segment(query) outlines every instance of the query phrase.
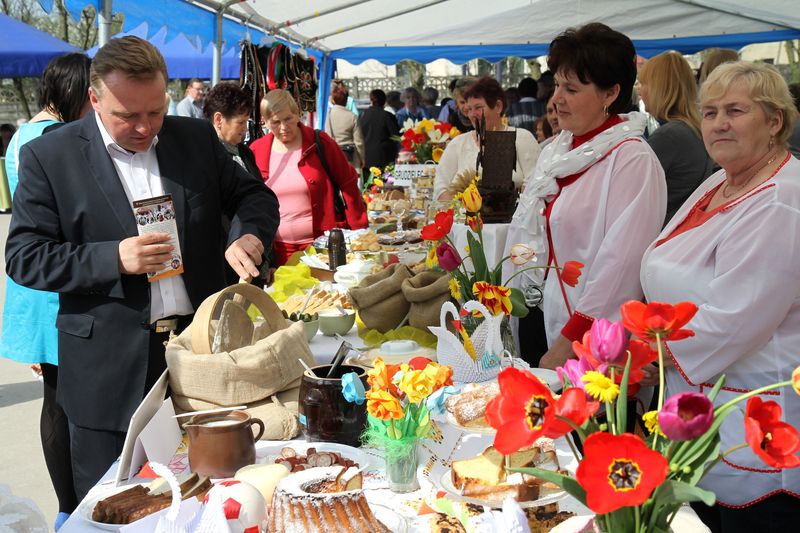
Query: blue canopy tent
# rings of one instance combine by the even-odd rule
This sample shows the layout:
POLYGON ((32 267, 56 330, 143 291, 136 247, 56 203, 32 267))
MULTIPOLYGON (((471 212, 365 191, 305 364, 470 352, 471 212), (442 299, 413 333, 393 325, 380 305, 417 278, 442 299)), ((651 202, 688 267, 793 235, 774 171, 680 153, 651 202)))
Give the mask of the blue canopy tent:
POLYGON ((0 33, 3 37, 0 41, 0 78, 21 77, 35 77, 40 76, 51 59, 57 56, 72 52, 81 52, 81 50, 49 34, 4 14, 0 13, 0 33))
MULTIPOLYGON (((212 75, 212 45, 206 45, 204 50, 191 42, 182 34, 177 35, 171 41, 166 42, 167 28, 162 28, 148 37, 148 24, 144 23, 129 32, 125 32, 114 35, 116 37, 131 35, 146 39, 157 48, 163 55, 167 65, 168 74, 169 78, 193 78, 210 79, 212 75)), ((230 47, 222 56, 221 69, 220 74, 222 79, 234 79, 239 77, 240 62, 238 47, 230 47)), ((96 54, 99 46, 88 50, 87 54, 92 57, 96 54)))
MULTIPOLYGON (((215 31, 215 12, 245 22, 290 43, 295 49, 302 48, 320 61, 318 101, 318 122, 324 123, 329 86, 336 58, 358 63, 368 59, 375 59, 388 65, 409 58, 424 63, 443 58, 459 64, 478 57, 494 62, 509 56, 528 58, 544 55, 551 40, 566 28, 598 20, 626 34, 633 40, 639 54, 645 58, 670 49, 690 54, 709 47, 740 48, 748 44, 800 38, 800 21, 795 0, 670 0, 499 0, 489 3, 484 0, 411 0, 401 3, 394 0, 314 0, 289 2, 285 0, 113 0, 113 7, 137 21, 148 20, 156 27, 168 26, 170 32, 182 32, 205 43, 220 35, 225 40, 227 33, 215 31)), ((77 13, 86 4, 107 5, 111 0, 64 0, 69 10, 77 13)), ((53 0, 39 0, 43 4, 51 4, 53 0)))

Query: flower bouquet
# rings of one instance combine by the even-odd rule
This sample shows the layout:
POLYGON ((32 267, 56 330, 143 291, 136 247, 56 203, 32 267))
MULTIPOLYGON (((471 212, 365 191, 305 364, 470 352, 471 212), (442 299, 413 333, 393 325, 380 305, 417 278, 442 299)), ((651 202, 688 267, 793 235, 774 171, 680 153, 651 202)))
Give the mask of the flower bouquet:
MULTIPOLYGON (((523 266, 535 259, 535 251, 522 244, 516 244, 511 247, 510 253, 493 266, 488 265, 483 242, 483 221, 481 215, 482 199, 474 179, 465 190, 454 197, 453 202, 459 203, 466 210, 466 222, 468 226, 466 257, 462 257, 448 235, 452 228, 454 216, 453 208, 437 213, 433 223, 423 227, 420 237, 430 243, 426 263, 429 268, 439 267, 451 274, 450 287, 452 297, 461 302, 476 299, 494 315, 504 314, 508 316, 525 317, 528 311, 522 291, 508 286, 511 279, 520 273, 533 268, 554 268, 558 267, 534 266, 521 269, 505 281, 501 280, 503 263, 510 259, 516 266, 523 266)), ((577 284, 583 265, 574 261, 567 261, 560 269, 563 282, 573 287, 577 284)))
POLYGON ((417 440, 427 437, 431 430, 429 406, 441 402, 446 394, 452 393, 452 369, 418 356, 407 363, 388 365, 380 358, 375 359, 372 369, 368 371, 368 383, 370 388, 366 393, 368 420, 367 428, 362 436, 364 444, 384 450, 387 468, 387 476, 391 489, 398 492, 410 492, 418 487, 416 473, 418 461, 417 452, 417 440))
POLYGON ((459 130, 446 122, 441 122, 431 119, 425 119, 417 121, 408 118, 401 129, 401 134, 398 139, 404 150, 415 153, 417 163, 426 163, 430 161, 438 163, 443 153, 447 142, 460 134, 459 130))
MULTIPOLYGON (((698 310, 694 303, 686 302, 675 305, 631 301, 622 306, 622 323, 597 320, 581 341, 572 344, 578 359, 568 361, 558 372, 565 389, 561 397, 555 398, 548 388, 530 373, 514 368, 505 369, 499 376, 500 394, 487 405, 486 419, 497 431, 493 446, 506 456, 532 443, 541 436, 558 438, 574 431, 583 443, 583 457, 572 448, 579 463, 574 477, 536 468, 514 469, 554 482, 596 513, 594 524, 604 531, 667 532, 681 504, 700 500, 709 506, 714 504, 716 495, 698 486, 699 481, 719 461, 732 452, 749 445, 755 454, 772 467, 781 469, 800 466, 798 430, 781 420, 781 407, 775 402, 761 400, 757 395, 772 389, 793 385, 790 380, 752 390, 714 408, 713 403, 725 382, 725 375, 720 377, 708 395, 686 391, 664 400, 664 342, 681 340, 695 334, 684 327, 698 310), (644 365, 659 360, 660 389, 657 410, 645 414, 643 419, 650 435, 644 438, 626 431, 628 397, 638 389, 644 365), (719 430, 725 418, 745 399, 745 442, 721 453, 719 430), (628 342, 626 328, 637 338, 628 342)), ((795 390, 800 392, 800 371, 794 371, 795 390)))

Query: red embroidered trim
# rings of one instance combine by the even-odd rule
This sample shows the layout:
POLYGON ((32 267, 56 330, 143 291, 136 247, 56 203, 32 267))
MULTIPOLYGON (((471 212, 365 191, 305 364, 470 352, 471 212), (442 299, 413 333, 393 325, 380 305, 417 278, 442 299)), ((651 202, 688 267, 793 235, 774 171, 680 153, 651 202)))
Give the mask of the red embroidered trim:
POLYGON ((784 489, 778 489, 760 497, 757 499, 742 505, 738 505, 726 504, 718 500, 716 503, 721 506, 728 508, 735 509, 740 509, 748 507, 760 502, 774 495, 781 493, 785 493, 796 498, 800 498, 800 494, 784 489))
MULTIPOLYGON (((690 380, 677 361, 674 355, 669 348, 665 341, 664 345, 667 352, 674 364, 685 381, 692 386, 713 388, 714 384, 705 382, 698 385, 690 380)), ((721 389, 729 392, 744 393, 750 392, 755 389, 742 389, 740 388, 723 386, 721 389)), ((780 391, 776 390, 771 390, 760 393, 759 395, 780 396, 780 391)))
POLYGON ((779 473, 782 471, 779 469, 761 469, 749 467, 744 466, 733 463, 724 457, 722 457, 722 461, 729 466, 738 470, 740 470, 757 473, 768 473, 770 474, 775 473, 779 473))

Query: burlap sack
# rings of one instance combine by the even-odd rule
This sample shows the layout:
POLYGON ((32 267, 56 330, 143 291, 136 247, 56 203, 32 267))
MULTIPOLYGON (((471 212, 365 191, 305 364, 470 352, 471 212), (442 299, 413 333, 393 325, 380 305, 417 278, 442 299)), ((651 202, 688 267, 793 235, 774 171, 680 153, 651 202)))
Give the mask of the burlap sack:
POLYGON ((354 308, 358 310, 360 318, 367 328, 377 330, 382 333, 396 328, 402 321, 408 313, 410 305, 404 296, 402 290, 402 282, 414 275, 406 265, 398 264, 393 264, 378 273, 368 276, 361 281, 358 286, 350 289, 348 296, 354 308))
POLYGON ((266 427, 262 439, 269 440, 290 439, 300 431, 297 419, 297 388, 304 369, 298 359, 303 359, 310 367, 316 363, 308 346, 302 322, 297 322, 286 328, 278 331, 252 345, 229 352, 213 354, 197 354, 192 351, 190 327, 167 344, 166 355, 173 401, 178 409, 184 412, 219 407, 246 405, 255 409, 250 413, 263 420, 266 427), (272 398, 277 395, 280 401, 276 403, 272 398), (287 395, 278 395, 285 390, 287 395))
POLYGON ((451 298, 449 284, 450 276, 447 272, 424 271, 402 282, 402 291, 405 298, 410 304, 409 325, 427 331, 428 326, 438 326, 440 319, 440 311, 443 304, 451 298))

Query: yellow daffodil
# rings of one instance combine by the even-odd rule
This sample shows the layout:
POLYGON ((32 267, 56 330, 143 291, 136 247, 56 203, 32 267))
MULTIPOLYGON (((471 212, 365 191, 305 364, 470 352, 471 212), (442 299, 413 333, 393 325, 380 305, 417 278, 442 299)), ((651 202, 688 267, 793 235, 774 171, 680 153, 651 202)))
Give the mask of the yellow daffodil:
POLYGON ((460 134, 461 133, 456 127, 452 127, 449 132, 449 135, 450 139, 454 138, 460 134))
POLYGON ((481 281, 477 281, 473 286, 473 294, 477 299, 481 303, 495 316, 505 312, 506 316, 511 314, 512 304, 510 299, 511 289, 500 285, 492 285, 487 282, 481 281))
POLYGON ((442 156, 445 150, 439 147, 437 147, 433 149, 432 154, 432 158, 435 163, 438 163, 441 159, 442 156))
POLYGON ((380 177, 382 173, 381 169, 373 166, 374 167, 370 167, 370 173, 375 177, 380 177))
POLYGON ((587 371, 581 379, 586 383, 584 388, 587 394, 596 400, 606 403, 613 402, 617 397, 620 391, 619 386, 602 373, 595 371, 587 371))
POLYGON ((461 294, 459 282, 454 278, 451 277, 449 281, 449 287, 452 298, 457 300, 460 298, 461 294))
POLYGON ((462 192, 461 201, 467 212, 474 213, 478 213, 482 206, 482 198, 474 181, 462 192))
POLYGON ((433 391, 435 387, 435 376, 422 370, 413 370, 406 363, 401 366, 403 374, 398 387, 407 397, 410 403, 419 403, 425 400, 433 391))
POLYGON ((431 269, 438 265, 438 259, 436 253, 436 246, 431 246, 428 251, 425 262, 426 266, 431 269))
POLYGON ((384 182, 382 179, 378 178, 374 178, 373 180, 373 184, 379 187, 380 187, 384 186, 384 182))
POLYGON ((428 119, 423 119, 417 123, 417 128, 416 126, 415 130, 420 129, 416 133, 429 132, 435 129, 435 121, 428 119))
POLYGON ((399 400, 388 392, 384 390, 379 390, 375 391, 371 390, 366 393, 367 403, 367 412, 371 415, 381 420, 398 419, 403 418, 404 414, 402 406, 399 400))
POLYGON ((658 421, 658 410, 653 410, 646 413, 642 417, 646 428, 651 434, 657 432, 658 432, 659 436, 666 437, 666 436, 661 430, 658 421))

